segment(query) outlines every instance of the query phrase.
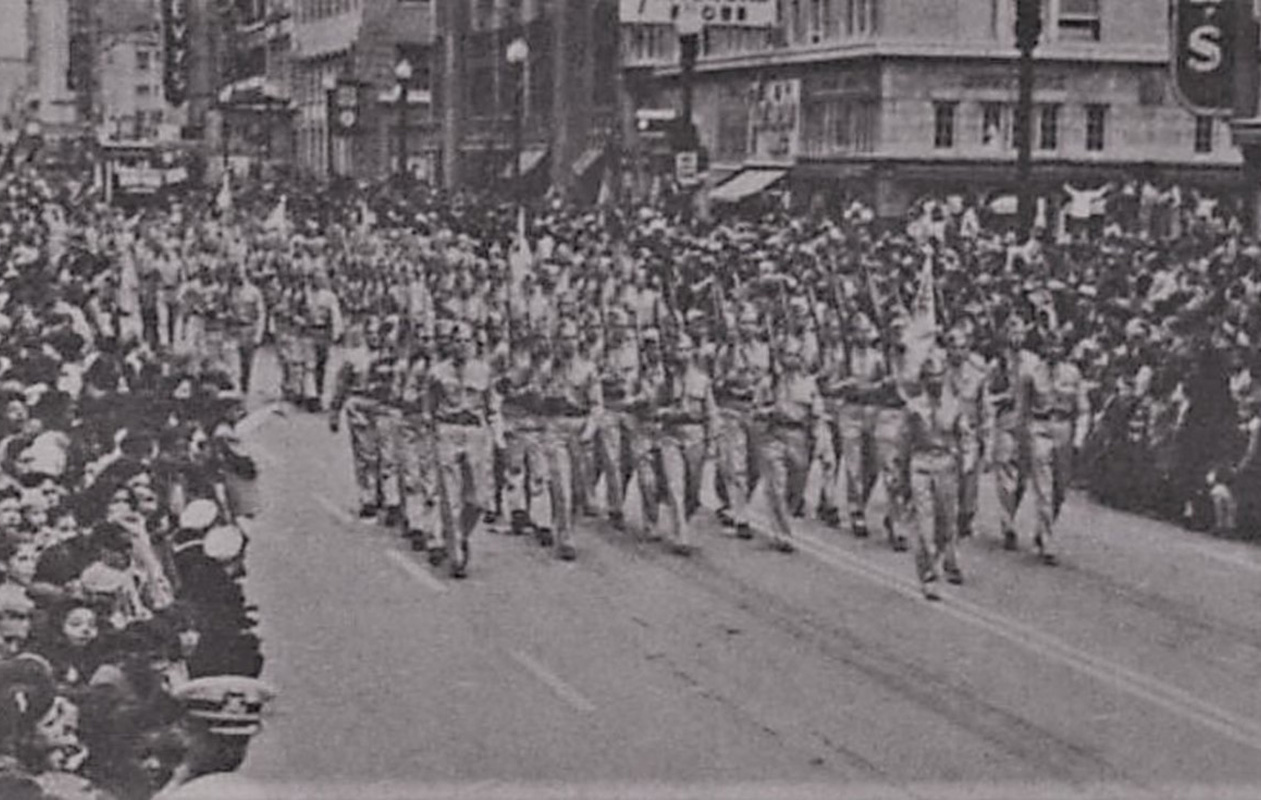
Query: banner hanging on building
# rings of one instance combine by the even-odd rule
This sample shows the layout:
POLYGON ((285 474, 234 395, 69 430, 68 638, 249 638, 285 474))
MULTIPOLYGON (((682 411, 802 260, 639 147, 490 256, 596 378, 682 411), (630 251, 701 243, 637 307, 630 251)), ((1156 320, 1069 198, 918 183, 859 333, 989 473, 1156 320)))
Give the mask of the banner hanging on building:
POLYGON ((765 82, 755 88, 755 98, 749 124, 752 147, 752 158, 759 161, 782 162, 791 162, 797 157, 800 134, 800 107, 802 83, 800 79, 786 79, 765 82))
POLYGON ((1223 115, 1232 112, 1235 57, 1235 40, 1236 20, 1243 0, 1171 0, 1171 39, 1173 52, 1170 59, 1175 90, 1180 103, 1197 115, 1223 115))
MULTIPOLYGON (((777 0, 691 0, 699 12, 702 24, 747 27, 774 27, 777 23, 777 0)), ((687 0, 620 0, 620 22, 627 24, 674 24, 683 11, 683 6, 688 4, 687 0)))
POLYGON ((164 44, 163 81, 164 98, 173 106, 181 106, 187 99, 189 71, 189 33, 188 16, 186 0, 161 0, 161 14, 164 44))

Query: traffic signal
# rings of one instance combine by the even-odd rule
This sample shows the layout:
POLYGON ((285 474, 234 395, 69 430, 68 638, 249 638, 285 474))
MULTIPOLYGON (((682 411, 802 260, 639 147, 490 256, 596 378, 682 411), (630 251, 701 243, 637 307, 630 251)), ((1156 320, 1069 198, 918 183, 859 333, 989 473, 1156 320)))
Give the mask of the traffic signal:
POLYGON ((1018 47, 1021 51, 1032 51, 1036 46, 1042 32, 1042 0, 1017 0, 1015 31, 1016 40, 1018 47))

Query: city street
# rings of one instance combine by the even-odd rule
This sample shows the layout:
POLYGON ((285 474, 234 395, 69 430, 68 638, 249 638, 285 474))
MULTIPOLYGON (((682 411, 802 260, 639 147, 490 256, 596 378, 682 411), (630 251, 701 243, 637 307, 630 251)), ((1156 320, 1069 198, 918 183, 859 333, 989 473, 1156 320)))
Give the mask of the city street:
POLYGON ((994 533, 991 482, 979 538, 964 544, 966 586, 946 588, 944 603, 930 604, 921 598, 910 555, 804 522, 797 555, 780 555, 762 541, 742 542, 703 516, 699 551, 687 560, 595 521, 581 527, 578 561, 564 564, 530 539, 483 531, 474 540, 470 577, 454 583, 383 527, 356 519, 348 443, 317 416, 261 405, 245 426, 261 467, 265 512, 252 529, 248 589, 262 616, 267 678, 280 692, 268 729, 254 744, 244 774, 306 796, 346 797, 350 786, 374 784, 382 795, 419 796, 433 787, 458 787, 470 796, 615 796, 631 787, 656 786, 646 797, 700 791, 813 796, 944 797, 1261 797, 1261 551, 1073 500, 1064 514, 1061 567, 1041 567, 1025 539, 1020 553, 1004 553, 994 533))

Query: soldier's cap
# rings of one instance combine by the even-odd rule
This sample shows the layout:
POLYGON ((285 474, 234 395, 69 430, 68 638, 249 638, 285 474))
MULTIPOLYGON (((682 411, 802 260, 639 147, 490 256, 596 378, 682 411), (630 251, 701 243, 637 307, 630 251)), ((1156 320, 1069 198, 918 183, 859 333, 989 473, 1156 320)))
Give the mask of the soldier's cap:
POLYGON ((759 321, 759 314, 756 307, 750 305, 741 309, 739 317, 739 323, 743 325, 756 325, 759 321))
POLYGON ((659 344, 661 339, 660 331, 656 328, 650 328, 645 328, 641 333, 641 339, 644 344, 659 344))
POLYGON ((939 379, 945 376, 946 369, 945 364, 938 353, 931 353, 925 359, 920 367, 920 377, 922 380, 933 379, 939 379))
POLYGON ((685 316, 686 323, 691 324, 703 322, 707 320, 707 315, 703 310, 694 308, 688 310, 685 316))
POLYGON ((213 501, 206 499, 200 499, 190 502, 179 515, 179 525, 181 529, 201 531, 208 530, 218 517, 218 509, 213 501))
POLYGON ((571 319, 564 319, 558 327, 557 338, 562 339, 576 339, 579 333, 577 324, 571 319))
POLYGON ((275 697, 274 689, 256 678, 233 675, 220 675, 194 679, 176 689, 171 696, 182 706, 189 717, 204 722, 209 732, 221 736, 254 736, 261 728, 264 709, 275 697))
POLYGON ((946 343, 951 346, 960 348, 964 348, 968 346, 970 338, 969 332, 961 326, 957 325, 949 330, 946 335, 946 343))

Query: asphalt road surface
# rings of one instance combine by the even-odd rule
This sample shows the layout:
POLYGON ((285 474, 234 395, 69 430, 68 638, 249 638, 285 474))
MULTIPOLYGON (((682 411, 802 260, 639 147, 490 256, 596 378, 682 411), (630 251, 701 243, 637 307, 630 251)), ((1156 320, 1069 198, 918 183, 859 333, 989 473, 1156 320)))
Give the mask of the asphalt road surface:
POLYGON ((1025 538, 1020 553, 1003 552, 995 532, 992 483, 986 479, 980 535, 964 544, 965 587, 944 587, 945 602, 930 605, 919 593, 911 556, 809 522, 801 523, 800 552, 788 556, 704 521, 691 559, 591 520, 579 528, 577 562, 565 564, 527 538, 483 531, 474 538, 469 579, 455 583, 383 527, 356 519, 348 441, 327 431, 326 418, 259 404, 246 437, 261 463, 265 512, 252 528, 248 593, 261 606, 267 678, 281 694, 268 726, 254 745, 243 774, 296 795, 336 797, 462 795, 474 797, 732 796, 827 797, 1261 797, 1261 551, 1071 499, 1061 523, 1062 566, 1042 567, 1025 538))

